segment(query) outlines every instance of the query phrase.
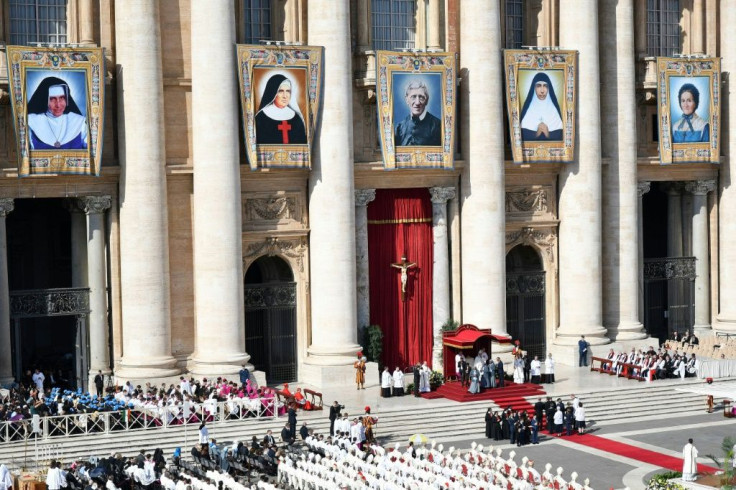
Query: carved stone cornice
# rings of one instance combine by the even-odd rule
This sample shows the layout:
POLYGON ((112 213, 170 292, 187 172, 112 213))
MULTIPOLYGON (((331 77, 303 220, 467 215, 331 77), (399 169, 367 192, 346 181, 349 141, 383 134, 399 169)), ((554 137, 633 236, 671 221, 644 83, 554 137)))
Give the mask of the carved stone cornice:
POLYGON ((354 191, 355 199, 355 207, 362 207, 367 206, 371 202, 375 200, 376 194, 376 189, 357 189, 354 191))
POLYGON ((77 206, 86 214, 101 214, 111 207, 111 196, 85 196, 77 198, 77 206))
POLYGON ((651 182, 649 181, 640 181, 637 183, 637 187, 638 197, 640 198, 651 190, 651 182))
POLYGON ((285 196, 277 197, 251 198, 246 199, 244 204, 246 221, 263 221, 261 220, 272 221, 290 219, 297 220, 297 201, 295 197, 285 196))
POLYGON ((243 263, 244 273, 250 264, 260 256, 282 256, 296 260, 300 272, 304 273, 304 258, 306 251, 305 238, 286 239, 282 239, 278 237, 268 237, 262 241, 247 244, 244 252, 243 263))
POLYGON ((554 251, 556 239, 556 235, 551 230, 545 231, 539 231, 535 230, 531 227, 525 227, 520 230, 510 231, 506 231, 506 244, 511 248, 519 244, 532 246, 533 245, 543 249, 547 255, 549 262, 554 264, 554 251))
POLYGON ((526 213, 543 212, 547 211, 547 191, 544 189, 524 189, 515 191, 507 191, 505 194, 505 211, 508 213, 526 213))
POLYGON ((716 180, 700 180, 696 181, 687 182, 685 186, 685 190, 690 193, 694 195, 706 195, 716 189, 716 180))
POLYGON ((0 218, 4 218, 14 210, 14 198, 0 198, 0 218))
POLYGON ((456 189, 453 187, 430 187, 429 190, 431 196, 431 200, 433 204, 446 204, 446 202, 456 197, 456 189))

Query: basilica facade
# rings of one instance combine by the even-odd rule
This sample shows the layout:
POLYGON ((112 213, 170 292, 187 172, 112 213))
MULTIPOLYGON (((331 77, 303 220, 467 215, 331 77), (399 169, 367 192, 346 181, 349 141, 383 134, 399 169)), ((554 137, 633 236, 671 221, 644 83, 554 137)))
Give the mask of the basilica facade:
POLYGON ((736 253, 730 245, 736 238, 736 190, 732 187, 730 156, 736 149, 736 135, 730 132, 730 70, 736 68, 736 6, 727 0, 339 0, 1 0, 0 5, 0 381, 6 382, 38 366, 80 385, 86 385, 99 370, 123 380, 165 378, 181 374, 234 376, 244 363, 271 384, 298 381, 323 386, 352 384, 355 355, 366 347, 366 326, 379 325, 383 333, 383 362, 405 368, 422 360, 441 370, 443 329, 450 323, 471 324, 515 340, 536 356, 551 353, 562 363, 577 363, 577 341, 584 334, 594 354, 689 331, 701 336, 736 333, 736 253), (103 148, 99 176, 56 174, 19 176, 18 146, 9 93, 10 76, 3 45, 102 47, 105 57, 103 148), (324 47, 321 114, 311 151, 311 168, 263 168, 248 164, 235 54, 238 43, 274 48, 303 45, 324 47), (376 51, 456 54, 457 97, 454 161, 450 168, 386 168, 380 148, 376 51), (512 163, 502 50, 528 48, 537 51, 560 49, 577 51, 575 154, 572 163, 512 163), (720 163, 662 164, 657 109, 657 58, 721 58, 720 163))

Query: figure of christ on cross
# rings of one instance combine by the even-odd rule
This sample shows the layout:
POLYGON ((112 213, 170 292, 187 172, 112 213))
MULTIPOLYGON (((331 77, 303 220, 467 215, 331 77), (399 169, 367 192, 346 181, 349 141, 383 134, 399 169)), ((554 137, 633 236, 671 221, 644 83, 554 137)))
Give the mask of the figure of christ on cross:
POLYGON ((391 264, 391 267, 399 269, 401 272, 401 297, 402 301, 405 301, 406 288, 408 279, 408 268, 416 267, 416 263, 408 262, 406 256, 402 254, 401 262, 391 264))

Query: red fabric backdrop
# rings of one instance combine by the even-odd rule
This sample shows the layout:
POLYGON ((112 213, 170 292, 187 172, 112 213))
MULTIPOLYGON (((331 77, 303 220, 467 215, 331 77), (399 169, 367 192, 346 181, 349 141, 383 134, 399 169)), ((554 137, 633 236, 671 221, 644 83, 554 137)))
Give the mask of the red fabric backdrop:
POLYGON ((404 368, 417 362, 426 361, 431 365, 432 335, 432 277, 433 257, 432 206, 428 189, 377 190, 375 200, 368 205, 369 278, 371 323, 381 326, 383 333, 383 362, 392 370, 397 366, 404 368), (415 262, 416 266, 409 269, 405 300, 401 300, 401 270, 390 266, 394 263, 400 263, 402 255, 406 256, 408 262, 415 262))

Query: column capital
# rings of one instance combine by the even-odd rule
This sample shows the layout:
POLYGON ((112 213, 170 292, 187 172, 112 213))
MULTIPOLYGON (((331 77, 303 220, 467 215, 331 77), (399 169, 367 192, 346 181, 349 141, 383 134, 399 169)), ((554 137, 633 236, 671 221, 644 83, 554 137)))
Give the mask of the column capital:
POLYGON ((690 193, 694 195, 706 195, 716 189, 716 180, 699 180, 688 182, 685 186, 685 190, 690 193))
POLYGON ((637 183, 637 187, 638 197, 640 198, 651 190, 651 182, 649 181, 640 181, 637 183))
POLYGON ((0 198, 0 218, 4 218, 14 210, 14 198, 0 198))
POLYGON ((663 189, 669 196, 673 196, 680 195, 683 190, 686 184, 682 182, 671 182, 663 185, 663 189))
POLYGON ((445 204, 449 200, 455 198, 456 194, 456 189, 453 187, 430 187, 429 191, 431 195, 431 200, 433 204, 445 204))
POLYGON ((101 196, 85 196, 78 198, 77 203, 78 207, 88 215, 91 214, 100 214, 111 207, 111 196, 105 195, 101 196))
POLYGON ((357 189, 354 191, 355 199, 355 207, 362 207, 367 206, 367 204, 375 200, 376 194, 376 189, 357 189))

